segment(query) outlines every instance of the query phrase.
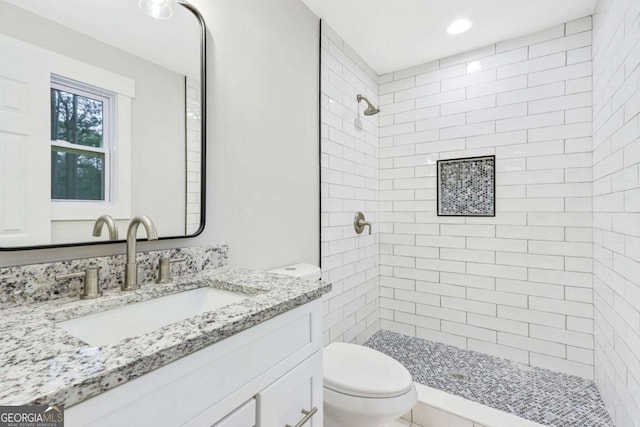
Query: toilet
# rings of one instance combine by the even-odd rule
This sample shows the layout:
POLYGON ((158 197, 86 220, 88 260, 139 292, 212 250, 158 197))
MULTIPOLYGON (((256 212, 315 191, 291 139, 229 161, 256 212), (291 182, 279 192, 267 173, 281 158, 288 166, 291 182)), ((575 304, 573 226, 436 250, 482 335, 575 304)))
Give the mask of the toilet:
POLYGON ((316 281, 321 279, 321 269, 315 265, 309 264, 301 263, 283 267, 270 271, 270 273, 273 273, 290 276, 303 279, 308 280, 316 281))
MULTIPOLYGON (((404 366, 394 359, 373 349, 354 344, 336 342, 328 345, 323 351, 324 415, 324 427, 386 427, 412 409, 417 401, 417 392, 410 374, 404 366)), ((308 280, 319 280, 321 275, 319 267, 307 264, 298 264, 270 271, 276 273, 298 277, 308 280)))
POLYGON ((417 392, 410 374, 404 366, 392 358, 373 349, 353 344, 335 342, 327 346, 323 351, 324 367, 324 427, 385 427, 411 410, 417 401, 417 392))

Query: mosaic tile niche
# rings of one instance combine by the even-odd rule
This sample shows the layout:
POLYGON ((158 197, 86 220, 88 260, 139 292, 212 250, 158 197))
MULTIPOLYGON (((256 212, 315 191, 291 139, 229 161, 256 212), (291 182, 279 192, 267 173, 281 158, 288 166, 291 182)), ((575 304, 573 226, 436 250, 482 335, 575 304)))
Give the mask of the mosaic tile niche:
POLYGON ((438 216, 495 216, 495 156, 443 160, 437 161, 437 168, 438 216))

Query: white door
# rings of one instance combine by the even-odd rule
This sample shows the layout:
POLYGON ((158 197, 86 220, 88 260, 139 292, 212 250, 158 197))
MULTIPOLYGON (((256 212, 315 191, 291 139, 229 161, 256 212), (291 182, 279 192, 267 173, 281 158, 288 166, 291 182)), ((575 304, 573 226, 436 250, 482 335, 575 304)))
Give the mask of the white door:
POLYGON ((37 50, 30 45, 5 36, 0 36, 0 111, 0 247, 46 244, 50 242, 51 215, 50 188, 50 76, 46 60, 37 54, 37 50))
POLYGON ((257 422, 256 427, 283 427, 288 426, 323 427, 323 397, 322 352, 318 351, 256 396, 257 404, 257 422))

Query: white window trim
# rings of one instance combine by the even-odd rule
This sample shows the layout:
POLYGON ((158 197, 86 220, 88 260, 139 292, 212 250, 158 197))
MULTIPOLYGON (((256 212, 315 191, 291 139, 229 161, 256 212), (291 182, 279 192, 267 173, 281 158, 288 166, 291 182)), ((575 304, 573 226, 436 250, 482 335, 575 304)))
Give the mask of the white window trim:
POLYGON ((85 83, 88 87, 97 87, 113 94, 111 105, 111 122, 117 124, 111 131, 115 137, 110 139, 114 142, 110 148, 110 169, 116 172, 118 176, 110 178, 109 201, 52 201, 52 221, 63 221, 94 220, 101 215, 107 214, 116 219, 127 219, 131 217, 131 107, 132 99, 135 95, 135 82, 130 79, 61 55, 52 55, 51 76, 59 79, 85 83))

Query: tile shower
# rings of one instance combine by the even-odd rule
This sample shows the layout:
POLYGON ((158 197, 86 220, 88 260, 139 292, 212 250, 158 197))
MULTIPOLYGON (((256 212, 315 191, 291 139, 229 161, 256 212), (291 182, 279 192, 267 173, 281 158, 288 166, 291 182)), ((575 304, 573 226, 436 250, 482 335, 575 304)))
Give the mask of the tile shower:
POLYGON ((575 375, 593 378, 593 359, 591 265, 591 54, 591 19, 585 18, 517 40, 500 43, 463 55, 381 77, 381 125, 380 156, 381 328, 437 341, 575 375), (496 155, 496 218, 436 216, 436 164, 437 160, 496 155))
MULTIPOLYGON (((516 362, 515 367, 529 366, 548 384, 571 384, 591 399, 590 416, 574 411, 559 419, 543 411, 531 419, 549 425, 605 425, 601 396, 615 425, 640 425, 640 331, 639 182, 638 67, 640 60, 639 2, 623 0, 601 0, 593 16, 559 25, 540 32, 378 77, 376 89, 351 68, 369 69, 334 31, 323 24, 323 69, 329 78, 322 78, 323 201, 323 267, 326 272, 344 272, 348 285, 337 289, 324 300, 331 327, 341 331, 355 327, 347 314, 358 311, 358 282, 378 283, 379 307, 369 310, 368 326, 378 312, 381 333, 366 325, 347 335, 328 334, 327 339, 353 341, 401 352, 389 336, 411 337, 426 346, 449 346, 468 351, 457 356, 480 354, 495 363, 516 362), (495 217, 483 206, 484 216, 444 216, 438 193, 438 160, 495 156, 495 217), (332 105, 350 103, 361 86, 381 107, 376 129, 368 120, 362 134, 350 127, 356 117, 354 109, 338 110, 332 105), (351 227, 353 195, 367 191, 366 216, 373 219, 377 242, 367 240, 367 251, 351 227), (375 265, 357 280, 328 259, 353 259, 364 254, 375 254, 374 243, 379 251, 375 265), (374 175, 359 168, 362 153, 376 156, 378 167, 374 175)), ((450 379, 433 379, 441 389, 456 393, 450 379)), ((367 301, 374 301, 373 288, 367 287, 367 301)), ((416 377, 411 361, 403 361, 416 377)), ((472 400, 473 393, 456 392, 472 400)))

